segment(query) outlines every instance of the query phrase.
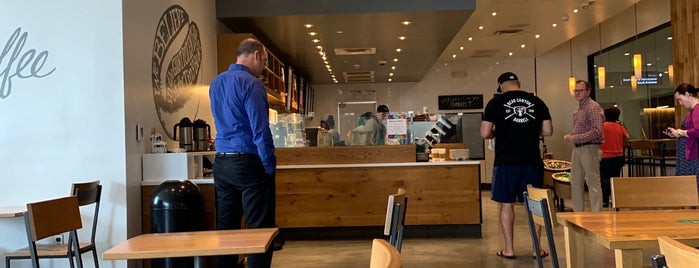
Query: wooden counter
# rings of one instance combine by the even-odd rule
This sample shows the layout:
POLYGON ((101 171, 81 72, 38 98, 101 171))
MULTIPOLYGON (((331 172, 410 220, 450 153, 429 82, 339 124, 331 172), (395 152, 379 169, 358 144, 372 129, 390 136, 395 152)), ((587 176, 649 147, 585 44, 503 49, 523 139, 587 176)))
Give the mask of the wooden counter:
MULTIPOLYGON (((473 225, 480 227, 481 221, 480 176, 480 161, 414 162, 414 145, 404 146, 364 146, 301 148, 282 148, 277 150, 278 162, 276 177, 276 220, 279 228, 344 227, 379 227, 384 225, 388 194, 396 193, 397 187, 405 187, 409 201, 406 214, 406 225, 423 226, 440 225, 444 226, 473 225), (385 162, 390 159, 397 162, 385 162)), ((192 181, 198 184, 205 196, 206 229, 214 229, 215 207, 213 179, 197 179, 192 181)), ((147 180, 143 185, 143 220, 144 234, 149 230, 152 193, 160 182, 147 180)))

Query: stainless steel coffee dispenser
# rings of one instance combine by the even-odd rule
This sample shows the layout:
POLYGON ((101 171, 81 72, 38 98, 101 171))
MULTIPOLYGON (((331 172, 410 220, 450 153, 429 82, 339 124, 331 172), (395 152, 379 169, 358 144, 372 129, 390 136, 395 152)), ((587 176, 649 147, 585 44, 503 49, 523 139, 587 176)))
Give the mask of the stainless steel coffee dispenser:
POLYGON ((204 151, 208 150, 208 142, 211 138, 211 134, 210 125, 205 122, 207 121, 200 119, 196 119, 193 124, 194 142, 193 141, 195 151, 204 151))
POLYGON ((194 151, 193 142, 193 131, 194 125, 188 117, 183 117, 179 123, 175 124, 173 133, 175 140, 179 140, 179 146, 180 148, 184 148, 187 151, 194 151), (178 138, 178 126, 179 128, 179 139, 178 138))

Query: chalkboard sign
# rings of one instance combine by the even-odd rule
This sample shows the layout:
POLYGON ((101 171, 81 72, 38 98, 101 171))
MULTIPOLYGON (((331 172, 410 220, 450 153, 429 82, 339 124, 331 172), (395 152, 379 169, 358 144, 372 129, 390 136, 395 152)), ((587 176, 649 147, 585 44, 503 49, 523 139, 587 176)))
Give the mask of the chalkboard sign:
POLYGON ((483 109, 483 95, 447 95, 445 96, 438 96, 438 110, 450 110, 473 109, 483 109))

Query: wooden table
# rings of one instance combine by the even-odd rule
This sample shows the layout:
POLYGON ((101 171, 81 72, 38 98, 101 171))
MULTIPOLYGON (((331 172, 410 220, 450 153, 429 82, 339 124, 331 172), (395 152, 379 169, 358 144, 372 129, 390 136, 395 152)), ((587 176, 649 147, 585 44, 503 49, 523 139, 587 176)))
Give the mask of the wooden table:
POLYGON ((642 248, 658 248, 657 237, 662 236, 668 236, 692 245, 699 244, 699 211, 693 210, 645 210, 643 211, 631 211, 579 212, 557 213, 558 220, 564 227, 567 267, 584 267, 585 253, 585 246, 583 242, 586 238, 615 251, 616 268, 629 267, 642 267, 643 261, 642 248), (696 222, 680 222, 683 220, 693 220, 696 222))
POLYGON ((0 218, 10 218, 19 217, 23 216, 23 215, 26 210, 26 206, 0 206, 0 218))
POLYGON ((264 253, 270 245, 273 238, 278 234, 279 228, 261 228, 259 229, 224 230, 143 234, 129 239, 104 252, 102 257, 106 260, 121 260, 140 259, 186 257, 195 257, 195 267, 203 267, 203 256, 264 253))

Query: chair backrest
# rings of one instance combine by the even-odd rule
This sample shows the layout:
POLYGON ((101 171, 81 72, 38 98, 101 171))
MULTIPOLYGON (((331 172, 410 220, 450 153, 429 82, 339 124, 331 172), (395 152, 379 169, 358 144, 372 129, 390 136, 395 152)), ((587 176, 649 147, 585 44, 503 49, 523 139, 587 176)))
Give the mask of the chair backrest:
POLYGON ((547 200, 553 200, 553 192, 549 189, 544 189, 536 188, 531 185, 527 185, 527 190, 524 194, 525 203, 533 245, 535 250, 539 267, 543 267, 543 263, 542 259, 539 255, 540 251, 540 244, 539 237, 537 233, 535 225, 539 225, 544 226, 551 256, 553 267, 559 267, 558 259, 553 234, 553 227, 557 225, 557 222, 553 214, 555 210, 552 204, 547 200))
MULTIPOLYGON (((558 225, 556 215, 555 217, 556 210, 552 201, 554 199, 553 192, 549 189, 537 188, 531 185, 527 185, 527 191, 529 198, 534 200, 539 201, 545 198, 547 202, 548 212, 550 218, 551 226, 554 227, 558 225)), ((533 215, 534 222, 544 227, 543 217, 537 214, 533 215)))
POLYGON ((99 209, 100 204, 102 187, 99 180, 95 181, 82 183, 73 183, 71 187, 71 193, 78 197, 79 206, 85 206, 89 205, 94 204, 94 210, 92 226, 91 231, 91 243, 95 244, 95 237, 98 219, 99 209))
POLYGON ((667 264, 667 267, 673 268, 677 268, 696 267, 699 263, 699 250, 666 236, 660 236, 658 240, 660 251, 665 257, 665 260, 667 264))
POLYGON ((405 188, 400 187, 396 194, 392 194, 388 196, 387 210, 384 229, 384 235, 388 235, 390 244, 393 245, 400 253, 402 245, 402 239, 405 222, 405 218, 407 206, 407 198, 405 188))
POLYGON ((398 250, 386 241, 382 239, 373 239, 370 263, 370 268, 397 268, 401 267, 402 263, 402 258, 398 250))
POLYGON ((78 250, 77 229, 83 228, 78 204, 78 200, 75 195, 66 197, 43 201, 27 204, 27 213, 24 215, 31 258, 35 268, 39 266, 37 254, 36 241, 55 235, 69 232, 69 250, 74 250, 78 259, 78 266, 81 267, 82 263, 78 250))
POLYGON ((612 198, 613 207, 617 210, 622 209, 663 208, 695 207, 699 206, 699 192, 697 188, 697 183, 696 176, 692 175, 690 176, 674 176, 652 177, 628 177, 612 178, 611 182, 612 198))

